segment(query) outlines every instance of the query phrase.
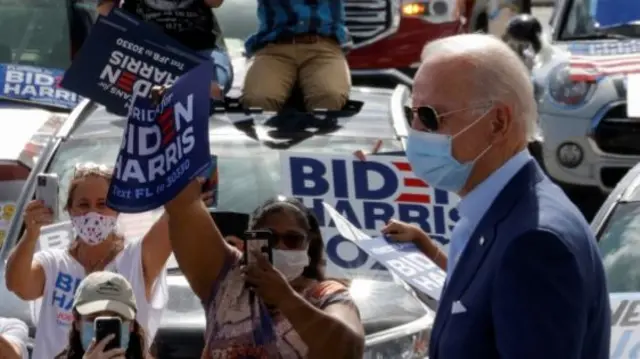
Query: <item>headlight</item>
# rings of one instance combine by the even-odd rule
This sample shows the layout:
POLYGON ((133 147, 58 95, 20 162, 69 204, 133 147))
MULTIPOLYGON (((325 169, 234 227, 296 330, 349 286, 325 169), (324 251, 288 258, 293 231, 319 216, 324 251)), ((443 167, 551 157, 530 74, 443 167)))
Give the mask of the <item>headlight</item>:
POLYGON ((427 357, 428 353, 428 347, 431 330, 432 320, 432 316, 425 316, 425 317, 400 328, 394 328, 389 335, 382 334, 372 339, 367 340, 367 344, 363 359, 423 359, 427 357))
POLYGON ((569 67, 565 64, 563 64, 550 71, 548 79, 548 84, 549 94, 552 100, 560 104, 568 106, 577 106, 581 105, 586 101, 591 89, 592 84, 581 81, 572 81, 569 76, 569 67))

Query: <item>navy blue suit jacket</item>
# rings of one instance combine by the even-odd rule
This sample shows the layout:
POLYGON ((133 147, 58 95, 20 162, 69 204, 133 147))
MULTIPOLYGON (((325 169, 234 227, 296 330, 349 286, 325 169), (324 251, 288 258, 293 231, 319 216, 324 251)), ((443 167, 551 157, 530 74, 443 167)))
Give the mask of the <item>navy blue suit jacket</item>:
POLYGON ((500 193, 473 233, 441 297, 430 342, 429 359, 608 359, 610 340, 610 308, 603 267, 596 241, 585 219, 559 187, 552 183, 533 160, 523 167, 500 193))

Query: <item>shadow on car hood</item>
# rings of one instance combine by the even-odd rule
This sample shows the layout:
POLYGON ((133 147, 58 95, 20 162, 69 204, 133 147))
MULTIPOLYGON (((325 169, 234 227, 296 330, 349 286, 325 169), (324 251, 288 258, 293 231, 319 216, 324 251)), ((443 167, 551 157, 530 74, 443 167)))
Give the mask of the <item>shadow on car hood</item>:
MULTIPOLYGON (((353 279, 350 285, 350 291, 360 311, 366 334, 372 334, 412 322, 424 316, 427 312, 426 307, 416 298, 412 292, 396 282, 365 279, 353 279)), ((199 300, 192 291, 184 277, 180 274, 168 274, 169 300, 162 320, 161 331, 193 331, 200 332, 204 330, 205 324, 205 313, 199 300)))

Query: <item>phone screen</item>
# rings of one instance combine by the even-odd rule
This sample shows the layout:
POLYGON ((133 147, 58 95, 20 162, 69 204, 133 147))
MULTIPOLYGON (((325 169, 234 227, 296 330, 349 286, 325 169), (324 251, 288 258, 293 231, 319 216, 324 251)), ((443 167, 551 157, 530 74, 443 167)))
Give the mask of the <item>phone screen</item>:
POLYGON ((273 233, 269 230, 258 230, 254 231, 249 231, 245 232, 244 245, 244 264, 250 264, 255 263, 256 259, 252 252, 256 250, 260 251, 272 264, 273 262, 272 253, 273 233))
POLYGON ((104 351, 120 347, 121 339, 121 330, 122 322, 120 318, 116 317, 99 317, 94 320, 94 325, 95 339, 97 344, 106 337, 112 334, 114 335, 114 339, 109 342, 106 346, 104 351))

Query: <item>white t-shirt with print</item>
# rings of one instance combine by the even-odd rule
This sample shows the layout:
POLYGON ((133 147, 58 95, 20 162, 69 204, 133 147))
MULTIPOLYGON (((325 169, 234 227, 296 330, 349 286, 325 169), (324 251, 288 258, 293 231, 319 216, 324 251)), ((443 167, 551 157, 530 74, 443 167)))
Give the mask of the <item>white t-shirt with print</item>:
POLYGON ((11 343, 18 346, 20 348, 21 356, 24 359, 28 358, 27 342, 28 338, 28 328, 26 324, 20 320, 12 318, 0 318, 0 336, 1 336, 11 343))
MULTIPOLYGON (((81 264, 74 259, 66 249, 49 249, 35 253, 34 259, 43 266, 46 278, 43 297, 32 305, 32 317, 37 321, 35 344, 32 359, 51 359, 62 351, 68 342, 70 328, 73 321, 72 305, 75 292, 79 284, 86 274, 81 264)), ((166 270, 163 269, 153 286, 151 301, 147 300, 146 295, 142 264, 142 240, 126 241, 125 249, 115 257, 113 261, 106 266, 105 270, 116 272, 127 278, 131 284, 136 298, 137 308, 137 320, 147 333, 147 349, 150 345, 159 327, 164 309, 168 300, 168 293, 166 279, 166 270)))

